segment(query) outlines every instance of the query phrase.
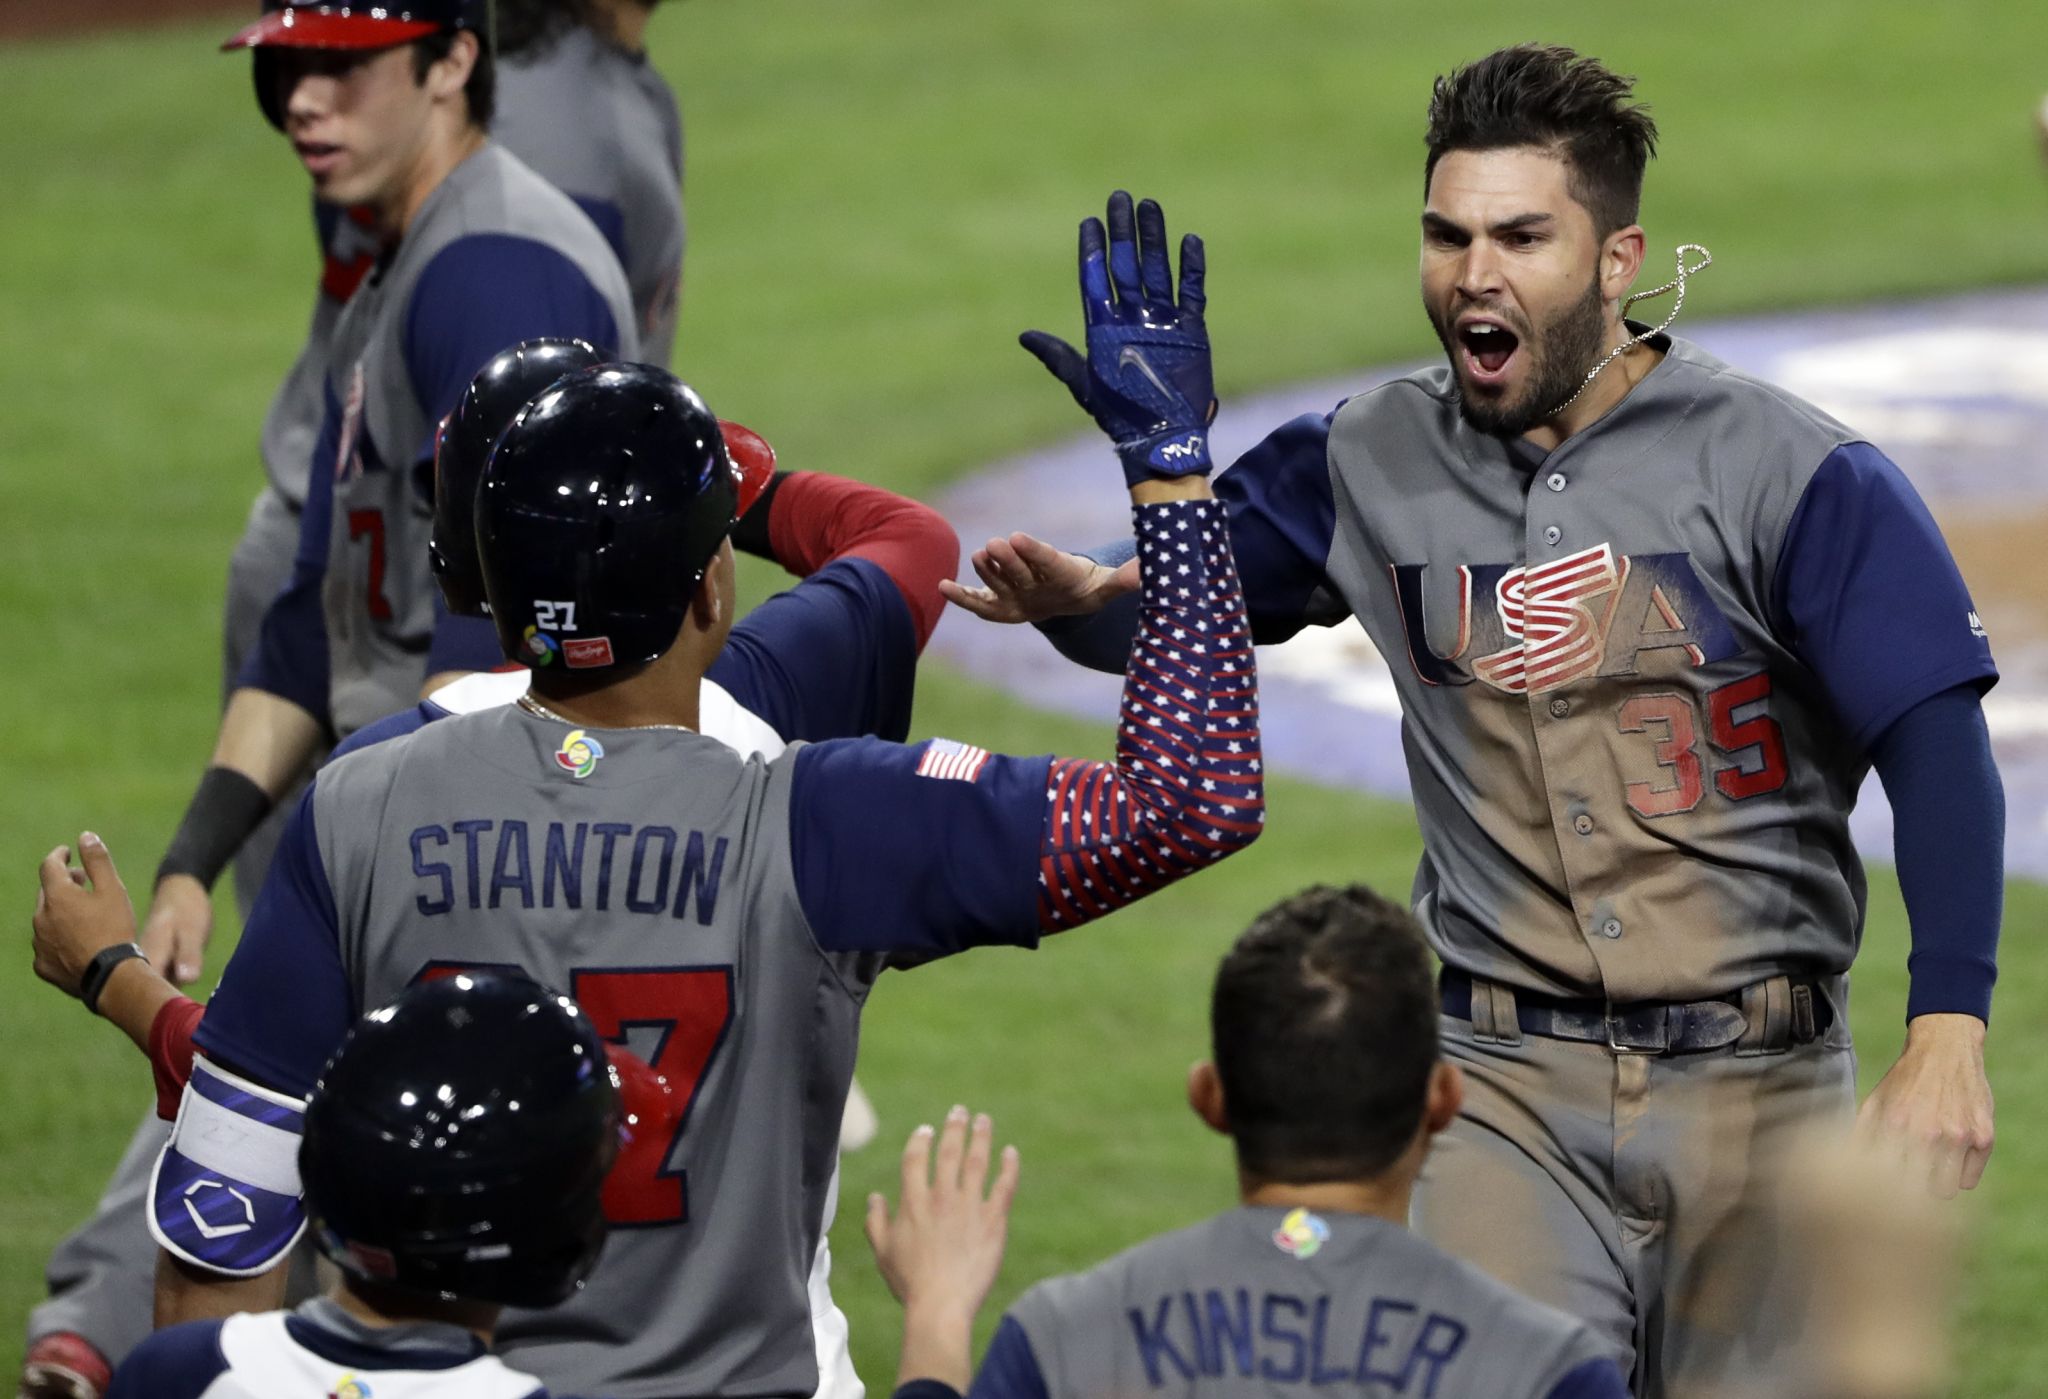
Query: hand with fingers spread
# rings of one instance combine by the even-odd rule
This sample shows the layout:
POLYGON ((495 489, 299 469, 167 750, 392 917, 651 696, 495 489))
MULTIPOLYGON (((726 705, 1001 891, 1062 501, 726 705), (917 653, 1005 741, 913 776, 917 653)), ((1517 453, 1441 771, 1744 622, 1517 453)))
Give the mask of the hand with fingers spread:
POLYGON ((130 945, 137 937, 132 904, 109 852, 98 836, 88 831, 80 837, 78 852, 82 868, 71 867, 72 847, 59 845, 44 858, 39 867, 40 886, 32 922, 34 970, 37 976, 73 997, 82 997, 82 982, 95 957, 110 948, 130 945))
POLYGON ((1128 482, 1206 474, 1212 469, 1206 434, 1216 410, 1205 311, 1205 259, 1201 238, 1191 234, 1182 238, 1177 298, 1163 212, 1154 200, 1133 204, 1130 194, 1117 190, 1108 203, 1107 224, 1090 217, 1079 226, 1079 274, 1085 322, 1085 355, 1063 340, 1040 330, 1023 333, 1019 342, 1059 378, 1114 442, 1128 482))
POLYGON ((986 587, 972 588, 949 579, 940 581, 939 590, 946 599, 985 620, 1006 623, 1034 623, 1058 617, 1090 614, 1139 587, 1139 567, 1135 557, 1116 568, 1060 549, 1023 532, 992 540, 971 555, 970 562, 986 587))
POLYGON ((993 1285, 1003 1258, 1009 1213, 1019 1172, 1019 1157, 1015 1147, 1004 1147, 994 1183, 988 1183, 993 1147, 993 1125, 986 1114, 974 1117, 970 1131, 967 1109, 957 1106, 950 1112, 934 1146, 934 1129, 924 1124, 911 1133, 902 1157, 900 1202, 894 1219, 882 1194, 871 1194, 864 1226, 881 1273, 905 1310, 905 1335, 898 1386, 916 1379, 939 1380, 964 1393, 972 1377, 971 1334, 973 1320, 993 1285))
POLYGON ((1863 1104, 1858 1114, 1858 1130, 1879 1142, 1896 1148, 1916 1176, 1924 1177, 1933 1196, 1945 1199, 1977 1186, 1988 1163, 1994 1140, 1993 1100, 1984 1065, 1985 1022, 1972 1015, 1928 1013, 1909 1020, 1906 1046, 1898 1059, 1863 1104))

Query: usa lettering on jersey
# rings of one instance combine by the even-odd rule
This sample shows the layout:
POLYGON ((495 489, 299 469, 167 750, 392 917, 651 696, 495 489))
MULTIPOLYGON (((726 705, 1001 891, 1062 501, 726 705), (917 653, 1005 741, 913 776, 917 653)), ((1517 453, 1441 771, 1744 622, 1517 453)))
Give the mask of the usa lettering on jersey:
POLYGON ((1465 565, 1457 568, 1458 624, 1451 646, 1440 650, 1432 643, 1425 606, 1426 563, 1393 566, 1398 603, 1415 672, 1426 684, 1462 686, 1477 680, 1510 695, 1542 693, 1588 677, 1635 674, 1643 652, 1679 649, 1694 667, 1740 655, 1741 646, 1728 619, 1703 585, 1687 553, 1618 555, 1607 542, 1539 566, 1465 565), (1492 608, 1474 609, 1474 595, 1492 593, 1492 608))

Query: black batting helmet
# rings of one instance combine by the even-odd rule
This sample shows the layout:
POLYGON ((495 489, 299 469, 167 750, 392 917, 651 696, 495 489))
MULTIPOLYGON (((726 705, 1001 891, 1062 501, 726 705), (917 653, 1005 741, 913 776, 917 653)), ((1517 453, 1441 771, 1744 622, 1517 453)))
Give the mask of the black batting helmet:
POLYGON ((604 1045, 577 1006, 529 980, 493 975, 461 974, 418 985, 360 1021, 322 1073, 307 1105, 299 1168, 321 1249, 352 1277, 429 1293, 524 1307, 549 1307, 573 1293, 595 1263, 605 1235, 600 1190, 619 1145, 620 1108, 604 1045))
POLYGON ((475 543, 474 509, 478 485, 494 445, 521 408, 565 374, 607 362, 611 357, 582 339, 536 337, 499 352, 478 373, 436 436, 433 500, 434 514, 428 557, 450 611, 461 616, 484 616, 488 611, 475 543))
POLYGON ((492 50, 492 0, 399 0, 395 3, 294 3, 290 0, 263 0, 261 17, 220 45, 223 51, 249 49, 255 52, 254 78, 259 104, 270 123, 282 131, 285 121, 264 55, 266 49, 301 48, 366 51, 388 48, 440 33, 466 29, 478 32, 487 54, 492 50))
POLYGON ((674 643, 698 585, 738 515, 740 474, 724 444, 718 422, 693 389, 653 365, 619 364, 578 371, 557 382, 524 408, 502 435, 485 470, 476 501, 477 547, 488 600, 505 655, 531 667, 561 666, 577 670, 653 662, 674 643))

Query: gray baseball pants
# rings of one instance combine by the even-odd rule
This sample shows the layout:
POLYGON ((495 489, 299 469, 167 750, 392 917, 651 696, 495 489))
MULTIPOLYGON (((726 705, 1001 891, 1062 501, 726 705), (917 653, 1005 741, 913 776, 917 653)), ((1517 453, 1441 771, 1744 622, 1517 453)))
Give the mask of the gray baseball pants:
POLYGON ((1469 1020, 1443 1017, 1444 1055, 1463 1070, 1467 1095, 1462 1115, 1438 1138, 1418 1186, 1411 1219, 1419 1233, 1536 1299, 1583 1318, 1608 1339, 1637 1399, 1684 1399, 1767 1392, 1801 1336, 1800 1284, 1806 1261, 1786 1255, 1766 1217, 1773 1161, 1807 1129, 1854 1113, 1856 1065, 1845 1019, 1846 986, 1831 992, 1836 1020, 1820 1039, 1762 1054, 1738 1054, 1735 1047, 1658 1057, 1617 1052, 1606 1045, 1525 1034, 1517 1026, 1511 1001, 1494 1001, 1493 1032, 1483 1040, 1469 1020))

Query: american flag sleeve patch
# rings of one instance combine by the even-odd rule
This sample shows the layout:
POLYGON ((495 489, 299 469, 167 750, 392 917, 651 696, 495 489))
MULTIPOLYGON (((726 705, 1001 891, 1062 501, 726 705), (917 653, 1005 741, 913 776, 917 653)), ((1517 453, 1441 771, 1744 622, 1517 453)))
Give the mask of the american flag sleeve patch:
POLYGON ((1040 928, 1053 932, 1095 919, 1250 845, 1262 828, 1265 814, 1255 666, 1246 612, 1230 549, 1224 506, 1213 499, 1137 506, 1134 511, 1141 570, 1141 623, 1126 670, 1114 764, 1056 758, 1049 772, 1039 900, 1040 928))
POLYGON ((976 782, 990 755, 986 749, 938 737, 928 742, 915 770, 916 776, 941 780, 976 782))

